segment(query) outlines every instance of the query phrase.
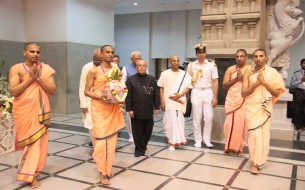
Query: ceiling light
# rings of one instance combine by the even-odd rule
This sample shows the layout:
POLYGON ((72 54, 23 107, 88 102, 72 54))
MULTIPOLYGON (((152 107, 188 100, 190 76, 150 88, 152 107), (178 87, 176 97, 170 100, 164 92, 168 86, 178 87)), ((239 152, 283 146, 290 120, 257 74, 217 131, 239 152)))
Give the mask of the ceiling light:
POLYGON ((135 2, 134 5, 135 6, 137 6, 139 4, 135 2))

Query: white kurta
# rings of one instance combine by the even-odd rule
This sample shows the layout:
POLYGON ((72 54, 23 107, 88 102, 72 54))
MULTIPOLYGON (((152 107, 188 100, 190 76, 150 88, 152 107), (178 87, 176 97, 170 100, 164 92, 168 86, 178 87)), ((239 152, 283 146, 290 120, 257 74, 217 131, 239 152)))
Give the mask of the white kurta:
POLYGON ((178 91, 180 84, 181 86, 179 92, 183 91, 187 88, 192 88, 190 75, 187 72, 184 78, 185 71, 179 70, 179 72, 173 72, 170 68, 162 73, 158 82, 159 87, 163 88, 164 96, 163 98, 165 102, 165 111, 163 119, 163 126, 165 130, 165 133, 168 139, 168 143, 172 146, 176 146, 183 145, 187 143, 184 133, 185 121, 183 113, 185 112, 186 108, 186 97, 184 96, 179 99, 184 101, 184 105, 168 98, 171 96, 178 91))
POLYGON ((93 128, 91 114, 91 98, 85 96, 84 92, 85 88, 87 75, 89 71, 95 67, 93 62, 90 62, 83 66, 80 79, 79 92, 80 104, 80 108, 88 108, 88 112, 85 116, 85 114, 82 115, 82 117, 84 125, 85 128, 91 129, 93 128))

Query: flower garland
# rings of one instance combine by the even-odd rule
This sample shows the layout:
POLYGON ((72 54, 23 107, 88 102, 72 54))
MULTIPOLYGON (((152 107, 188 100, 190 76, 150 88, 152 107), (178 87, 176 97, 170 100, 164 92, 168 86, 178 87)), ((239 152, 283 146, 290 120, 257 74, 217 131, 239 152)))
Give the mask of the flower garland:
POLYGON ((122 80, 122 73, 118 67, 116 66, 114 66, 109 70, 108 75, 108 85, 112 95, 119 104, 120 108, 123 108, 124 106, 125 100, 128 93, 128 89, 127 88, 122 80), (117 90, 115 88, 114 83, 118 83, 123 87, 124 93, 122 97, 119 97, 117 90))
POLYGON ((13 98, 0 94, 0 118, 11 119, 12 117, 12 102, 13 98))
POLYGON ((8 78, 6 77, 0 76, 0 119, 11 119, 12 117, 12 105, 13 107, 12 100, 13 102, 13 97, 11 97, 8 86, 8 78))

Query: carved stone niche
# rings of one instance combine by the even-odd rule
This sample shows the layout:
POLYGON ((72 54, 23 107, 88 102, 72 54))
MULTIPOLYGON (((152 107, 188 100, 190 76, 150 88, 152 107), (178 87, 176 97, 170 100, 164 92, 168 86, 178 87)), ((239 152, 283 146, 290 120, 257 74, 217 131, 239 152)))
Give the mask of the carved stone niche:
POLYGON ((224 14, 216 14, 214 15, 202 15, 200 18, 201 22, 202 20, 203 29, 202 36, 204 41, 209 44, 209 47, 225 48, 225 44, 223 38, 223 32, 226 20, 227 20, 227 16, 224 14))
POLYGON ((231 47, 244 48, 257 48, 258 46, 258 40, 259 36, 255 36, 255 31, 257 23, 260 18, 261 14, 257 12, 251 13, 232 13, 231 19, 232 19, 234 26, 236 30, 236 36, 234 40, 232 42, 231 47))
POLYGON ((223 13, 224 13, 224 6, 225 0, 203 0, 203 6, 204 14, 209 14, 207 15, 218 13, 216 14, 223 13))

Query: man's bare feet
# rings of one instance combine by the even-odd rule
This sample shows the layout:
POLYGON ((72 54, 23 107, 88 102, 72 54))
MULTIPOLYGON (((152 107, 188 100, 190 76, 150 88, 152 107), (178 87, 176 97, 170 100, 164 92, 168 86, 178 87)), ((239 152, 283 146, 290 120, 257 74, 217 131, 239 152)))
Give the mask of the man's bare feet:
POLYGON ((115 175, 111 172, 109 176, 109 178, 113 178, 114 176, 115 175))
POLYGON ((260 173, 259 172, 258 168, 252 165, 250 171, 251 173, 256 175, 260 173))
POLYGON ((34 177, 32 182, 31 185, 32 190, 33 189, 37 188, 41 186, 41 184, 37 178, 38 177, 34 177))
POLYGON ((102 175, 101 173, 101 179, 100 180, 103 185, 110 185, 110 182, 107 175, 102 175))
POLYGON ((240 157, 244 157, 244 153, 243 152, 239 152, 238 155, 240 157))

